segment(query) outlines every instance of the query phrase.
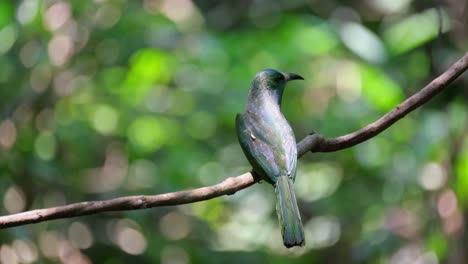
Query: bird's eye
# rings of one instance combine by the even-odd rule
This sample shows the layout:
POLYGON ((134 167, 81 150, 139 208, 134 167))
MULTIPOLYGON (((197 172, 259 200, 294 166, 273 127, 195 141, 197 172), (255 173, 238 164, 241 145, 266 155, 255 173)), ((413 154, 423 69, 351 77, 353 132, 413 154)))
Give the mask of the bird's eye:
POLYGON ((273 78, 277 81, 281 81, 284 80, 284 76, 282 75, 277 75, 273 78))

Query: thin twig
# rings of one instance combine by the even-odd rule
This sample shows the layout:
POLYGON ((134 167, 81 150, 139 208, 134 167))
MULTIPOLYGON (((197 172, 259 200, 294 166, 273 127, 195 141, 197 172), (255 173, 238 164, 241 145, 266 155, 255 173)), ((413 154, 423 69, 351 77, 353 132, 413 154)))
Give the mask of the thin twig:
MULTIPOLYGON (((250 172, 239 176, 228 178, 218 184, 191 190, 174 192, 149 196, 128 196, 109 200, 84 202, 51 208, 39 209, 0 217, 0 228, 6 228, 62 218, 68 218, 112 211, 134 210, 155 207, 185 204, 206 200, 225 195, 229 195, 253 185, 257 181, 250 172)), ((461 59, 454 64, 445 72, 417 93, 404 101, 378 120, 355 132, 335 138, 325 138, 313 132, 298 143, 298 158, 302 157, 307 152, 330 152, 348 148, 365 141, 377 135, 406 115, 432 98, 443 90, 468 68, 468 52, 461 59)))

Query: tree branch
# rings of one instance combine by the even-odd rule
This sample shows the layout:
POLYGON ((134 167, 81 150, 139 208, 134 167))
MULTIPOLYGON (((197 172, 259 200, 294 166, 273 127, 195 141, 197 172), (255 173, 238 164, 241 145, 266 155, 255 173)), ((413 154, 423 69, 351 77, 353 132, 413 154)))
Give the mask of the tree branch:
POLYGON ((311 134, 299 142, 298 146, 301 150, 300 153, 304 153, 308 151, 315 152, 331 152, 352 147, 365 141, 379 134, 409 113, 425 103, 441 92, 451 83, 465 71, 468 69, 468 52, 455 63, 451 67, 438 77, 431 82, 417 93, 408 98, 378 120, 355 132, 342 136, 334 138, 324 138, 317 134, 311 134))
MULTIPOLYGON (((206 200, 225 195, 229 195, 253 185, 257 181, 251 173, 246 173, 236 177, 231 177, 215 185, 189 190, 149 196, 130 196, 102 201, 81 202, 63 206, 34 210, 0 217, 0 228, 5 228, 63 218, 68 218, 112 211, 134 210, 155 207, 185 204, 206 200)), ((325 138, 313 132, 298 143, 298 154, 299 158, 309 151, 314 152, 330 152, 348 148, 363 142, 377 135, 406 115, 423 104, 442 91, 468 68, 468 52, 463 57, 442 74, 417 93, 407 99, 378 120, 355 132, 335 138, 325 138)))

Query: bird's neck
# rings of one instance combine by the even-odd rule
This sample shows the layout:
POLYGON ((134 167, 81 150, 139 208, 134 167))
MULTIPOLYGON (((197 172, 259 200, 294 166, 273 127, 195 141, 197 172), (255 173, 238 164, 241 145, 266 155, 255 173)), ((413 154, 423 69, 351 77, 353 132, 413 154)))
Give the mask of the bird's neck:
POLYGON ((247 105, 247 111, 251 112, 255 112, 257 110, 264 108, 269 109, 273 111, 276 110, 280 111, 283 90, 275 90, 256 88, 258 89, 250 89, 247 105))

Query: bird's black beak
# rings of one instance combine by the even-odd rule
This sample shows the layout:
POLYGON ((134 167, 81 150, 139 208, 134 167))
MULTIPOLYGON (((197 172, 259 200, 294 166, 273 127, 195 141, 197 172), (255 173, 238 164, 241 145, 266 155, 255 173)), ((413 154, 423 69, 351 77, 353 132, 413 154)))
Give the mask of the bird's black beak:
POLYGON ((301 76, 297 74, 293 73, 283 73, 284 77, 285 75, 285 79, 286 81, 297 80, 303 80, 305 79, 301 76))

